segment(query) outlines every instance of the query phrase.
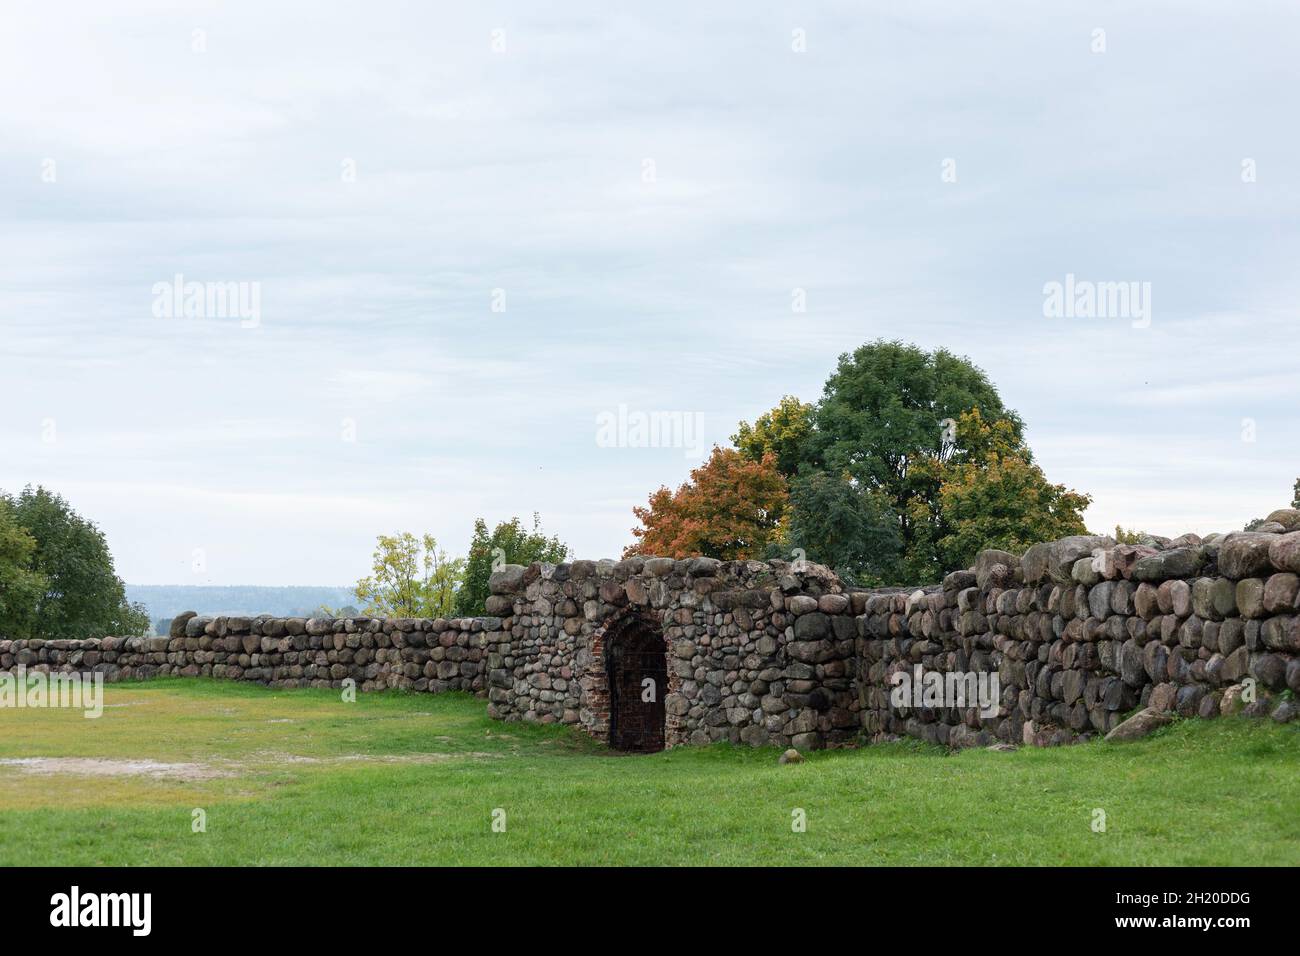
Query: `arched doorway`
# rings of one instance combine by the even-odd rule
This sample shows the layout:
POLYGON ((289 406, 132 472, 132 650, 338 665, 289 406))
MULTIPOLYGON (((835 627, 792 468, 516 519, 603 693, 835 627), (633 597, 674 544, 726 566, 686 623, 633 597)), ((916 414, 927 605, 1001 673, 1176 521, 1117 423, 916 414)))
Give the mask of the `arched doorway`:
POLYGON ((618 622, 605 637, 604 652, 609 691, 609 744, 616 750, 646 753, 662 751, 665 747, 665 696, 668 690, 667 657, 665 642, 658 628, 634 615, 618 622))

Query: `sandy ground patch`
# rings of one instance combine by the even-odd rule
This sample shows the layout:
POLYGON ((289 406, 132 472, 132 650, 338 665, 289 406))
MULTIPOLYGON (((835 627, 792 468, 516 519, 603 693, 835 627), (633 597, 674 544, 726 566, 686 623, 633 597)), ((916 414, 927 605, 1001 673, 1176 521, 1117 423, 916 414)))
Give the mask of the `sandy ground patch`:
POLYGON ((326 757, 319 757, 271 752, 257 752, 248 761, 178 762, 169 763, 145 759, 122 759, 65 757, 0 758, 0 768, 11 767, 23 773, 35 775, 66 774, 91 777, 129 777, 134 776, 191 781, 233 776, 252 771, 266 770, 270 766, 286 764, 331 765, 362 762, 392 764, 434 764, 461 758, 489 758, 497 754, 477 752, 387 755, 351 754, 326 757))
POLYGON ((226 776, 230 772, 209 764, 197 763, 166 763, 157 761, 96 758, 59 758, 38 757, 0 759, 0 767, 13 767, 25 773, 40 775, 63 774, 98 777, 141 776, 168 779, 195 780, 226 776))

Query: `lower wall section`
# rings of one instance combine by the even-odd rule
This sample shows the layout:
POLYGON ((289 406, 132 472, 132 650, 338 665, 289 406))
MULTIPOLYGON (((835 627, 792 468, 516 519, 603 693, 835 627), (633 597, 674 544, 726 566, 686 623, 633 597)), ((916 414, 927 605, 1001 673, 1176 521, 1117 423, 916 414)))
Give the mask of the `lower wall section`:
POLYGON ((111 637, 87 640, 0 640, 0 669, 100 672, 107 682, 163 676, 199 676, 251 681, 280 686, 342 687, 345 680, 354 681, 358 690, 396 688, 430 692, 453 690, 482 692, 489 637, 499 633, 500 620, 492 618, 446 620, 207 617, 177 617, 169 637, 111 637))

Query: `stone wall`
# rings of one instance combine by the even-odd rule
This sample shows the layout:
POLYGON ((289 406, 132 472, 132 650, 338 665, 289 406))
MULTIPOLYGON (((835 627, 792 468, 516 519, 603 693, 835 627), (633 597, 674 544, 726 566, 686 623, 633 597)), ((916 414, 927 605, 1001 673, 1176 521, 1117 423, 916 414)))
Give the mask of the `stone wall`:
POLYGON ((489 610, 504 617, 510 638, 489 654, 489 714, 500 719, 574 724, 601 740, 608 736, 610 721, 605 639, 631 616, 661 633, 668 660, 665 700, 667 745, 710 743, 717 740, 810 748, 853 741, 859 734, 858 697, 853 688, 854 621, 852 599, 835 575, 815 564, 799 569, 780 561, 719 561, 712 559, 631 558, 623 560, 507 568, 491 576, 489 610))
POLYGON ((1285 722, 1297 715, 1295 702, 1275 695, 1286 690, 1300 694, 1300 529, 1300 511, 1276 511, 1263 532, 1150 540, 1148 546, 1117 545, 1111 538, 1084 536, 1033 546, 1021 557, 998 551, 981 552, 973 569, 949 574, 941 586, 900 594, 877 594, 867 598, 855 654, 864 730, 875 739, 904 734, 952 746, 1003 743, 1053 744, 1110 731, 1136 706, 1206 718, 1241 709, 1285 722), (996 716, 982 716, 974 707, 897 708, 889 701, 896 673, 920 665, 926 671, 997 672, 1003 704, 996 716))
POLYGON ((201 617, 188 614, 174 619, 169 637, 111 637, 87 640, 0 640, 0 669, 101 672, 107 682, 164 676, 207 677, 254 681, 279 686, 341 687, 350 678, 359 690, 394 688, 433 692, 448 690, 482 691, 489 638, 500 631, 501 621, 492 617, 454 620, 201 617))
POLYGON ((455 620, 304 619, 181 616, 168 637, 0 642, 0 669, 101 671, 109 681, 157 676, 209 676, 289 686, 339 686, 348 678, 360 689, 464 690, 488 697, 488 714, 499 719, 569 724, 608 742, 620 708, 641 703, 616 703, 620 646, 631 639, 654 655, 665 686, 650 688, 660 733, 652 748, 719 741, 811 749, 907 735, 951 746, 1066 742, 1111 730, 1137 706, 1204 718, 1240 709, 1284 721, 1296 715, 1295 693, 1300 693, 1300 512, 1287 509, 1255 532, 1118 545, 1107 537, 1081 536, 1033 546, 1023 556, 985 550, 973 565, 928 588, 862 590, 847 587, 828 569, 812 563, 650 558, 507 566, 491 575, 487 617, 455 620), (896 704, 890 697, 897 674, 920 666, 923 673, 997 675, 1000 694, 995 707, 896 704))

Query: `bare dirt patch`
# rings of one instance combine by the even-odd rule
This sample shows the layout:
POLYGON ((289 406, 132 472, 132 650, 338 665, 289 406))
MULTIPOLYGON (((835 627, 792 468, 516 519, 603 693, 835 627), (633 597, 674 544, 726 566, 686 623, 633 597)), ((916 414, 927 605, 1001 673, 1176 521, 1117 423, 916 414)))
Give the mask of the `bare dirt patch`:
POLYGON ((326 757, 317 757, 274 752, 257 752, 247 761, 220 760, 213 762, 164 762, 145 759, 125 759, 61 757, 0 758, 0 768, 11 767, 25 774, 40 775, 66 774, 89 777, 139 777, 191 781, 235 776, 250 772, 263 771, 270 766, 285 764, 336 765, 363 763, 406 764, 435 764, 462 758, 491 758, 497 754, 478 752, 389 755, 351 754, 326 757))
POLYGON ((13 767, 22 772, 36 775, 67 774, 98 777, 144 776, 162 779, 199 780, 230 775, 230 771, 209 764, 197 763, 166 763, 157 761, 98 758, 46 757, 0 759, 0 767, 13 767))

